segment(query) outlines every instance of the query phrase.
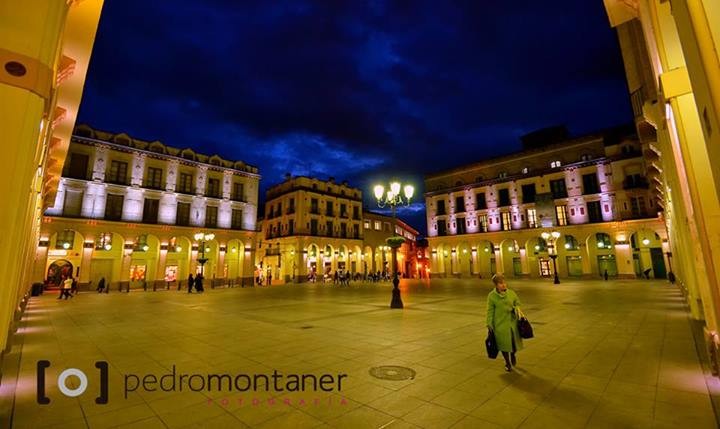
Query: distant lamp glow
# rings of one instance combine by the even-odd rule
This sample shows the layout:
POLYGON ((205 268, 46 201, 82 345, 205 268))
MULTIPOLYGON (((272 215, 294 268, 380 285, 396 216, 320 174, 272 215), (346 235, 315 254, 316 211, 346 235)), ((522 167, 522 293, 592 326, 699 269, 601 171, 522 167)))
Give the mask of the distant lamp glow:
POLYGON ((144 251, 148 251, 149 250, 149 246, 146 244, 142 246, 142 250, 144 251))
POLYGON ((540 246, 539 245, 535 245, 534 247, 536 251, 539 251, 540 250, 540 246))
POLYGON ((566 249, 570 249, 570 247, 571 247, 569 243, 565 243, 564 246, 566 249))
POLYGON ((512 246, 508 246, 508 251, 513 251, 514 249, 514 247, 512 246))
POLYGON ((378 200, 382 198, 385 192, 384 189, 385 188, 381 185, 376 185, 374 188, 374 194, 376 198, 378 200))
POLYGON ((112 249, 112 245, 110 244, 105 244, 104 248, 107 252, 108 251, 112 249))
POLYGON ((180 252, 182 251, 182 247, 178 245, 178 246, 175 247, 176 252, 180 252))
POLYGON ((401 187, 400 183, 398 182, 392 182, 390 185, 390 189, 393 195, 399 195, 401 187))
POLYGON ((232 247, 231 250, 232 253, 236 253, 237 251, 236 247, 232 247))
POLYGON ((484 250, 485 252, 489 252, 490 250, 490 249, 486 247, 484 250))
POLYGON ((602 242, 598 242, 597 245, 598 248, 604 248, 604 243, 602 242))
POLYGON ((650 240, 648 238, 645 238, 642 240, 642 244, 646 246, 650 244, 650 240))
POLYGON ((205 247, 205 252, 210 252, 211 248, 210 250, 210 247, 205 247))
POLYGON ((68 242, 64 242, 66 243, 63 243, 62 247, 67 250, 68 249, 70 248, 70 244, 68 242))
POLYGON ((466 254, 467 254, 467 249, 463 249, 463 253, 466 254))

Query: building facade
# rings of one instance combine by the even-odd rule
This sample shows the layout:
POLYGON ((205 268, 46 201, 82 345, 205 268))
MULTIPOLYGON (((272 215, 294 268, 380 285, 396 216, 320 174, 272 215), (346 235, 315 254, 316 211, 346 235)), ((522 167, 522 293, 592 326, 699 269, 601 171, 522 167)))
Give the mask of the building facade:
POLYGON ((667 236, 661 216, 662 209, 653 196, 654 179, 648 173, 648 162, 643 154, 648 149, 621 127, 607 132, 568 140, 565 131, 535 134, 524 140, 525 149, 519 153, 483 161, 425 177, 428 236, 432 276, 490 276, 494 273, 528 277, 551 277, 554 271, 551 255, 555 255, 559 277, 599 277, 604 276, 634 278, 649 269, 653 277, 664 278, 667 272, 667 236), (561 234, 556 243, 541 238, 542 232, 554 230, 561 234))
POLYGON ((252 284, 252 266, 256 228, 259 175, 257 169, 240 161, 232 162, 219 157, 202 155, 190 149, 181 150, 165 145, 158 141, 150 142, 132 138, 125 134, 111 134, 78 125, 73 136, 54 202, 45 212, 35 259, 34 279, 39 282, 46 278, 50 286, 58 284, 62 276, 71 273, 83 284, 92 282, 93 286, 103 277, 113 288, 178 287, 190 275, 202 271, 208 282, 223 283, 252 284), (214 239, 200 243, 193 237, 197 232, 214 233, 214 239), (208 259, 203 265, 197 262, 202 258, 208 259))
POLYGON ((672 258, 672 268, 678 283, 686 295, 693 318, 704 321, 707 350, 716 374, 720 371, 720 339, 718 335, 720 315, 720 199, 720 115, 720 3, 714 0, 604 0, 611 26, 616 29, 623 57, 637 131, 642 143, 652 148, 652 161, 659 173, 659 193, 665 206, 665 218, 672 258))
MULTIPOLYGON (((389 253, 385 251, 384 238, 392 234, 391 218, 362 211, 362 190, 349 186, 347 182, 338 183, 332 178, 326 181, 315 178, 299 176, 287 176, 285 181, 268 189, 266 194, 265 215, 261 222, 261 235, 258 244, 256 268, 266 278, 271 274, 274 283, 303 282, 309 279, 320 280, 341 270, 354 275, 363 275, 382 270, 389 262, 389 253), (378 221, 381 228, 378 233, 369 226, 378 221)), ((413 229, 406 225, 400 231, 412 231, 417 234, 413 229)), ((403 246, 409 250, 410 243, 403 246)))
POLYGON ((394 234, 405 238, 405 242, 397 251, 399 277, 412 278, 420 278, 421 268, 419 262, 417 241, 418 231, 399 219, 366 210, 363 214, 364 244, 364 252, 369 261, 368 266, 369 272, 392 273, 392 257, 391 250, 385 241, 390 236, 394 234))
POLYGON ((88 66, 103 5, 103 0, 50 0, 37 2, 4 2, 0 8, 0 89, 2 144, 4 165, 0 182, 3 198, 3 208, 0 213, 0 270, 4 278, 0 290, 0 345, 5 353, 11 344, 8 338, 14 331, 31 285, 33 256, 37 245, 43 210, 54 200, 57 185, 82 95, 88 66))

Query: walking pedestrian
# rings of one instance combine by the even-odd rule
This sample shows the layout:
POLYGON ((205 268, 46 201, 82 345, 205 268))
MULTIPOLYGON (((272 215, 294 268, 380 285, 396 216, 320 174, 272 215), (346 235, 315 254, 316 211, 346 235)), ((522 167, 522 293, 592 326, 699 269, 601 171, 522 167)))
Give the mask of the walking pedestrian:
POLYGON ((103 276, 99 281, 96 290, 98 293, 102 293, 104 291, 105 285, 105 279, 103 276))
POLYGON ((188 279, 188 293, 192 293, 192 291, 194 284, 194 279, 192 273, 190 273, 188 279))
POLYGON ((643 272, 646 279, 650 279, 650 273, 652 270, 653 269, 649 268, 647 269, 643 272))
POLYGON ((201 273, 196 276, 195 283, 195 288, 198 293, 200 293, 204 292, 203 281, 204 281, 204 277, 202 273, 201 273))
POLYGON ((77 278, 72 278, 71 288, 71 292, 73 296, 77 294, 78 289, 78 285, 77 278))
POLYGON ((272 273, 269 269, 267 275, 267 286, 271 286, 272 280, 272 273))
POLYGON ((72 298, 71 292, 73 280, 72 277, 66 277, 62 284, 61 295, 57 298, 59 299, 63 298, 63 296, 66 301, 68 297, 72 298))
POLYGON ((516 352, 523 347, 522 340, 519 334, 517 326, 520 303, 519 299, 516 293, 508 288, 503 275, 499 274, 495 274, 492 278, 495 288, 488 294, 487 301, 487 317, 486 322, 489 333, 494 334, 497 343, 498 349, 502 354, 505 361, 505 371, 511 372, 513 366, 517 365, 516 352))
POLYGON ((606 270, 604 270, 604 272, 603 276, 605 281, 607 281, 609 276, 608 275, 608 271, 606 270))

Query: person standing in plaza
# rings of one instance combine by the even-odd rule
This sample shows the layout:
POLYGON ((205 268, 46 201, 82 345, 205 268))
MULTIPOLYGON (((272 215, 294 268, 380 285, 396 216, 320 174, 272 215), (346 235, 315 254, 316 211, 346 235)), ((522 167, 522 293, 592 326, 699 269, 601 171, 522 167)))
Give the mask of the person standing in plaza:
POLYGON ((499 350, 502 354, 505 361, 505 371, 511 372, 513 366, 517 365, 516 352, 522 348, 523 344, 517 328, 518 316, 518 311, 520 306, 520 302, 516 293, 508 288, 503 275, 499 274, 495 274, 492 278, 495 288, 488 294, 487 301, 487 315, 486 322, 488 330, 494 334, 497 344, 499 350))
POLYGON ((188 279, 188 293, 192 293, 192 291, 194 284, 194 279, 192 273, 190 273, 188 279))
POLYGON ((102 293, 104 291, 105 287, 105 279, 103 276, 99 281, 96 290, 98 293, 102 293))
POLYGON ((71 292, 73 281, 74 281, 72 277, 68 276, 69 277, 66 277, 61 286, 62 287, 60 296, 57 298, 59 299, 63 298, 63 296, 66 301, 68 297, 72 298, 71 292))

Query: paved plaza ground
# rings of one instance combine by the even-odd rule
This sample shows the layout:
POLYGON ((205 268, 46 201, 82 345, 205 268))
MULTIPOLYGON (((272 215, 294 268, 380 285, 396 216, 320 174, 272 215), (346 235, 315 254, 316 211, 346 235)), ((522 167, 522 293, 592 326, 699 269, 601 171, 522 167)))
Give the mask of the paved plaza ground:
MULTIPOLYGON (((14 428, 183 428, 187 427, 346 428, 713 428, 718 426, 681 293, 664 281, 564 281, 559 286, 545 280, 511 280, 535 329, 536 339, 526 340, 515 373, 504 373, 502 360, 489 360, 484 352, 486 297, 492 286, 489 280, 402 281, 404 310, 389 310, 390 284, 354 284, 348 287, 313 284, 207 290, 203 295, 172 291, 97 294, 83 293, 68 301, 57 301, 55 294, 32 298, 18 333, 20 342, 6 358, 5 367, 14 357, 20 364, 15 391, 8 391, 15 381, 5 372, 2 387, 5 414, 11 413, 14 428), (346 374, 340 392, 193 392, 133 391, 124 397, 126 374, 170 374, 174 365, 179 374, 272 374, 274 369, 284 374, 346 374), (89 377, 86 393, 74 398, 64 396, 57 388, 57 376, 65 368, 80 368, 89 377), (416 371, 414 379, 397 381, 374 378, 369 369, 392 364, 416 371), (52 400, 47 406, 36 403, 36 363, 47 359, 46 394, 52 400), (103 405, 94 403, 100 389, 96 361, 109 362, 109 402, 103 405)), ((78 377, 69 377, 67 387, 78 387, 78 377)))

